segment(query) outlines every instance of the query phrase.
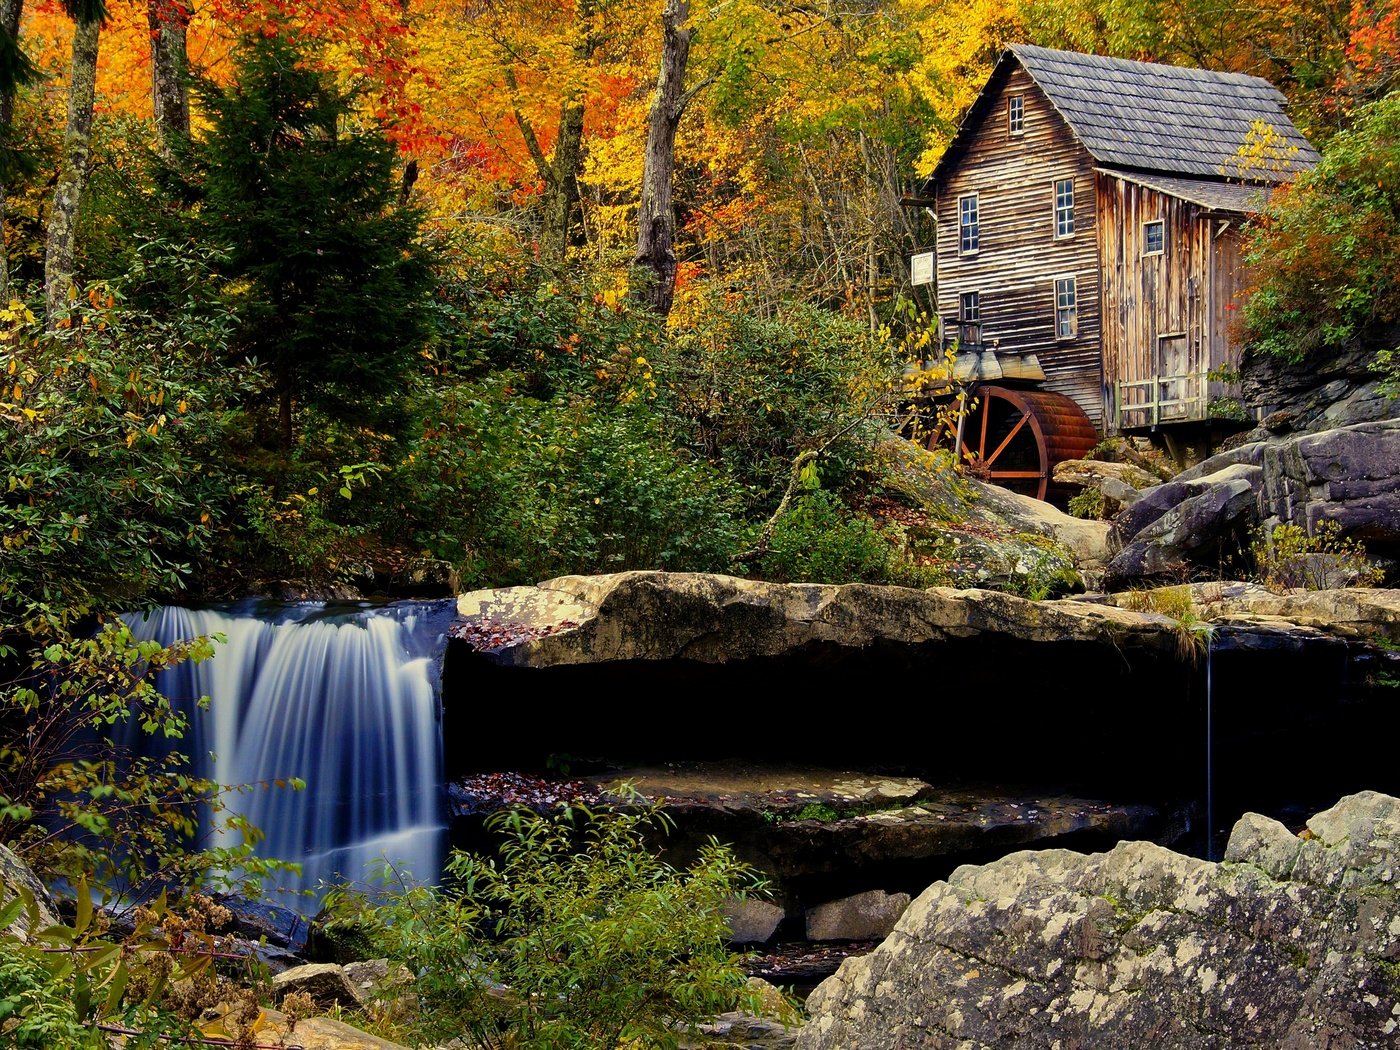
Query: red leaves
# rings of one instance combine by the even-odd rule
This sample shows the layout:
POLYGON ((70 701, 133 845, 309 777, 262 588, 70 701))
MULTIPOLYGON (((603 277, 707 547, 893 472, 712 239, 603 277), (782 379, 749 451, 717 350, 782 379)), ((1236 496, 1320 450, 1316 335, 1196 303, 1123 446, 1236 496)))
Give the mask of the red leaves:
POLYGON ((503 649, 523 644, 563 631, 578 628, 578 624, 572 621, 563 621, 553 624, 542 625, 506 622, 494 620, 480 620, 456 624, 450 629, 451 636, 465 642, 474 650, 485 652, 497 652, 503 649))
POLYGON ((453 815, 487 814, 501 810, 522 807, 544 813, 567 803, 595 806, 604 798, 590 783, 578 780, 556 780, 515 772, 499 772, 465 777, 449 785, 449 800, 453 815))

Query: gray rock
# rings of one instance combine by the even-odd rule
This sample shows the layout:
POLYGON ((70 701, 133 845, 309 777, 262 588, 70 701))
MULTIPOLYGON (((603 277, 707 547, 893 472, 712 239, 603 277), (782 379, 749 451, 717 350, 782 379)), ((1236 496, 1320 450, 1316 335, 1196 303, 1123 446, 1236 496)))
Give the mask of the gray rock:
POLYGON ((1108 563, 1107 572, 1111 580, 1134 579, 1170 571, 1183 564, 1194 562, 1216 563, 1239 548, 1245 530, 1256 522, 1255 477, 1260 473, 1258 468, 1240 464, 1212 476, 1213 481, 1201 481, 1199 493, 1184 500, 1134 536, 1108 563))
POLYGON ((1140 499, 1115 517, 1113 523, 1120 550, 1107 565, 1109 579, 1123 581, 1150 574, 1180 563, 1217 567, 1222 545, 1239 547, 1239 531, 1259 522, 1266 533, 1279 524, 1294 524, 1313 532, 1323 519, 1336 522, 1344 536, 1392 545, 1400 541, 1400 419, 1386 419, 1247 444, 1210 458, 1170 482, 1145 491, 1140 499), (1251 507, 1247 507, 1241 481, 1249 485, 1251 507))
POLYGON ((811 1019, 797 1038, 799 1050, 950 1050, 954 1048, 1151 1047, 1155 1050, 1375 1048, 1400 1046, 1400 991, 1393 975, 1400 948, 1400 800, 1365 791, 1312 818, 1302 838, 1269 819, 1249 814, 1235 826, 1223 864, 1196 860, 1147 843, 1124 843, 1107 853, 1086 856, 1061 850, 1014 854, 990 865, 961 868, 920 895, 877 951, 848 961, 807 1000, 811 1019))
POLYGON ((730 931, 730 942, 736 944, 760 944, 770 940, 785 917, 784 909, 770 902, 749 898, 729 900, 724 907, 724 912, 730 931))
POLYGON ((910 897, 905 893, 890 894, 882 890, 871 890, 859 894, 826 903, 808 910, 806 917, 806 937, 811 941, 872 940, 886 937, 909 905, 910 897))
POLYGON ((271 982, 274 999, 280 1004, 287 996, 296 993, 308 993, 319 1009, 326 1009, 336 1005, 352 1009, 359 1009, 364 1005, 359 990, 348 974, 345 967, 332 963, 314 963, 291 968, 273 977, 271 982))
POLYGON ((6 846, 0 844, 0 906, 8 904, 21 889, 28 891, 35 903, 34 923, 31 927, 31 916, 23 910, 6 931, 25 941, 35 929, 41 929, 59 923, 55 905, 47 889, 39 880, 30 867, 6 846))
POLYGON ((682 1050, 711 1050, 716 1047, 742 1047, 748 1050, 782 1050, 795 1046, 798 1030, 796 1026, 788 1026, 779 1021, 755 1017, 738 1011, 721 1014, 712 1022, 698 1026, 692 1036, 679 1044, 682 1050))

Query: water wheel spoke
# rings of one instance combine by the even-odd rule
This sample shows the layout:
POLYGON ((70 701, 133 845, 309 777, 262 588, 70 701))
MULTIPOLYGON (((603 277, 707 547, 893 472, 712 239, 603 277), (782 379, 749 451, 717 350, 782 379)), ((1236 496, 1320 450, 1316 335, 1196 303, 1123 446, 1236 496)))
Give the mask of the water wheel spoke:
POLYGON ((1015 424, 992 453, 984 460, 987 465, 993 464, 1016 436, 1026 425, 1030 417, 1028 412, 1023 412, 1015 424))
POLYGON ((951 448, 972 475, 1045 500, 1050 489, 1054 464, 1084 455, 1098 439, 1093 424, 1080 407, 1065 395, 1043 390, 1030 390, 986 384, 976 387, 974 407, 961 426, 943 425, 931 443, 951 448))

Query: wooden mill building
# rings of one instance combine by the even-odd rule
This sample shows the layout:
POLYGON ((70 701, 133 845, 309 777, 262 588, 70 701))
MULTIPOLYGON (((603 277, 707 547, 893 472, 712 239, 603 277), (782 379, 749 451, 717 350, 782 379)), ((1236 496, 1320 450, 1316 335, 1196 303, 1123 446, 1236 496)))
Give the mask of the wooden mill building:
POLYGON ((1013 45, 1005 51, 927 183, 922 200, 935 213, 937 302, 945 332, 978 359, 972 374, 1017 388, 1035 384, 1073 399, 1102 434, 1205 423, 1221 411, 1219 375, 1240 362, 1231 324, 1242 286, 1241 227, 1274 186, 1313 164, 1319 156, 1285 114, 1282 94, 1258 77, 1013 45))

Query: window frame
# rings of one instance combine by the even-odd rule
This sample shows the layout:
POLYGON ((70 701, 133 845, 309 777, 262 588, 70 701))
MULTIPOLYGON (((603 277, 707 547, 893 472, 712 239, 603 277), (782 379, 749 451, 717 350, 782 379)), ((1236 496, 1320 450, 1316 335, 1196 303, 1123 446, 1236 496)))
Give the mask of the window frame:
POLYGON ((1074 237, 1076 232, 1075 211, 1075 190, 1073 177, 1052 180, 1052 221, 1055 240, 1066 240, 1074 237), (1061 204, 1061 187, 1068 187, 1068 204, 1061 204), (1067 220, 1067 230, 1062 231, 1062 214, 1067 220))
POLYGON ((1019 137, 1025 134, 1025 125, 1024 93, 1008 94, 1007 103, 1008 137, 1019 137))
POLYGON ((1077 275, 1073 274, 1064 274, 1053 277, 1053 303, 1054 307, 1053 324, 1056 342, 1071 341, 1079 337, 1077 275), (1071 327, 1069 334, 1063 334, 1061 328, 1061 313, 1067 311, 1071 327), (1061 286, 1067 284, 1071 299, 1068 306, 1061 306, 1061 286))
POLYGON ((957 199, 959 244, 959 256, 971 256, 980 253, 980 204, 979 193, 961 194, 957 199), (969 223, 964 220, 968 213, 964 204, 970 200, 972 221, 969 223), (967 233, 971 230, 970 239, 967 233))
POLYGON ((1142 257, 1160 256, 1165 254, 1166 243, 1165 232, 1165 219, 1156 219, 1152 220, 1144 220, 1142 224, 1142 257), (1148 231, 1151 226, 1157 226, 1161 228, 1160 247, 1155 250, 1149 250, 1150 241, 1148 231))
POLYGON ((959 322, 980 322, 980 290, 971 290, 959 293, 958 318, 959 322))
POLYGON ((959 293, 958 303, 957 326, 959 344, 965 346, 973 346, 980 345, 982 341, 982 326, 980 310, 980 290, 971 290, 959 293))

